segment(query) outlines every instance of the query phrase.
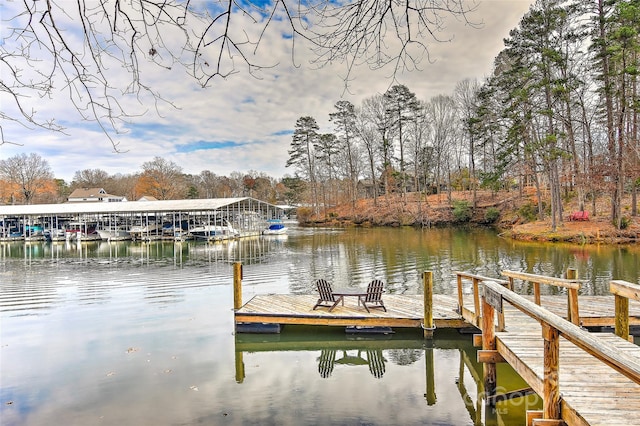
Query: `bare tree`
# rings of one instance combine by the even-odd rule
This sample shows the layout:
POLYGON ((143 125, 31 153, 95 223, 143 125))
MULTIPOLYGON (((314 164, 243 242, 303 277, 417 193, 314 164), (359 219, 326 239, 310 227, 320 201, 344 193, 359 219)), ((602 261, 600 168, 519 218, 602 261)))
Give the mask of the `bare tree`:
POLYGON ((181 167, 171 161, 166 160, 160 157, 154 157, 153 161, 145 162, 142 166, 143 172, 138 181, 138 190, 144 193, 141 195, 151 195, 160 200, 177 199, 184 198, 185 194, 185 186, 181 167))
POLYGON ((459 82, 456 87, 454 93, 454 98, 456 102, 460 113, 464 131, 464 137, 467 138, 468 150, 468 162, 470 182, 473 196, 473 207, 475 208, 477 203, 476 154, 475 155, 477 126, 478 122, 476 115, 478 104, 479 83, 475 80, 466 79, 459 82))
POLYGON ((73 178, 72 185, 74 188, 83 187, 91 188, 98 187, 103 187, 107 192, 111 192, 111 188, 106 188, 108 182, 110 178, 109 174, 105 171, 100 169, 83 169, 85 170, 76 171, 73 178))
POLYGON ((16 184, 20 188, 21 194, 24 199, 25 204, 30 204, 39 191, 43 189, 48 183, 51 183, 54 177, 48 162, 39 155, 35 153, 27 155, 23 153, 9 158, 5 160, 0 160, 0 177, 10 183, 16 184))
MULTIPOLYGON (((448 16, 465 19, 476 3, 463 0, 411 0, 396 2, 355 0, 344 3, 325 1, 311 4, 297 0, 276 0, 272 2, 239 2, 232 0, 205 3, 179 0, 106 0, 46 1, 27 0, 3 4, 3 40, 0 44, 1 92, 10 101, 11 109, 5 104, 0 114, 2 122, 17 122, 28 127, 39 127, 62 132, 65 128, 52 117, 45 117, 35 111, 39 99, 58 96, 58 91, 66 91, 66 95, 83 119, 97 122, 117 150, 117 141, 111 136, 125 120, 160 102, 171 102, 161 96, 161 88, 152 86, 149 70, 165 70, 167 78, 173 78, 175 72, 185 72, 203 88, 243 70, 252 75, 275 64, 262 61, 258 54, 268 34, 273 33, 280 39, 290 41, 294 63, 296 42, 306 39, 316 50, 318 66, 343 59, 348 65, 346 83, 355 65, 364 64, 377 68, 392 65, 395 70, 416 68, 424 57, 428 57, 430 42, 447 41, 451 37, 439 37, 448 16), (142 103, 142 111, 127 106, 128 99, 142 103)), ((0 143, 17 143, 0 126, 0 143)))

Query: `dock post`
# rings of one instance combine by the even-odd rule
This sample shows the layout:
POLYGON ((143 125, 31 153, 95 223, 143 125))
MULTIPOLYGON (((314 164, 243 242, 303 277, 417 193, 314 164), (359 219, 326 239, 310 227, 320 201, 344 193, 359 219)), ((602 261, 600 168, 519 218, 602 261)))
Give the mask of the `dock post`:
MULTIPOLYGON (((483 294, 482 301, 482 349, 485 351, 496 351, 495 326, 495 310, 493 306, 487 302, 487 298, 483 294)), ((494 399, 489 397, 495 395, 497 386, 497 373, 496 364, 492 362, 483 362, 483 375, 485 398, 488 405, 493 405, 488 401, 494 401, 494 399)))
POLYGON ((433 275, 432 271, 425 271, 423 274, 423 285, 424 289, 423 294, 424 316, 423 331, 425 339, 432 339, 435 328, 433 318, 433 275))
POLYGON ((242 305, 242 263, 238 262, 233 264, 234 272, 234 310, 240 309, 242 305))

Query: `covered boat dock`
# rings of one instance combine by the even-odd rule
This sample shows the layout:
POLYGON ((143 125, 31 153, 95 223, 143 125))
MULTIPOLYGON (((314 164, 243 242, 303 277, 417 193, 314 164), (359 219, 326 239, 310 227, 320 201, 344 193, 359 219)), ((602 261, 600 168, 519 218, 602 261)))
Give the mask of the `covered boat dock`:
POLYGON ((283 214, 283 209, 278 206, 249 197, 230 198, 148 201, 67 203, 27 205, 0 205, 0 241, 22 240, 58 235, 62 238, 78 237, 88 239, 92 234, 101 239, 123 239, 134 238, 138 234, 140 239, 161 239, 201 238, 213 240, 259 235, 266 226, 266 220, 280 218, 283 214))

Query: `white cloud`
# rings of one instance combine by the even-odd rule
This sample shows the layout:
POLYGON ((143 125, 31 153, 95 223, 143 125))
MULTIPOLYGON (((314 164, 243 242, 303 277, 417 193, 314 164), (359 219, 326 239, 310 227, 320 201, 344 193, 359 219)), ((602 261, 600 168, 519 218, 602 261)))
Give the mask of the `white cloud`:
MULTIPOLYGON (((388 78, 390 70, 357 69, 345 94, 341 77, 345 72, 345 64, 336 63, 316 70, 309 62, 311 55, 299 39, 296 44, 295 67, 291 60, 291 44, 276 31, 264 37, 256 61, 270 65, 277 63, 278 67, 265 69, 260 72, 261 79, 253 79, 242 67, 240 73, 225 79, 218 79, 206 89, 201 88, 177 67, 170 71, 146 66, 143 76, 153 83, 156 90, 180 108, 175 109, 162 104, 157 108, 148 102, 141 110, 134 96, 120 99, 126 108, 134 108, 147 114, 132 118, 125 134, 115 136, 123 153, 115 154, 109 141, 95 125, 81 120, 62 90, 53 101, 37 100, 38 111, 46 117, 54 116, 67 126, 66 135, 30 129, 8 122, 2 122, 5 138, 24 144, 20 146, 5 144, 0 146, 0 158, 6 158, 15 154, 35 152, 47 159, 57 177, 70 181, 75 171, 90 168, 99 168, 111 173, 137 173, 144 162, 158 156, 174 161, 188 173, 196 174, 207 169, 221 175, 237 171, 258 170, 275 177, 294 172, 285 167, 291 136, 281 133, 292 130, 298 117, 306 115, 315 117, 323 131, 331 131, 328 115, 341 96, 357 105, 365 98, 386 91, 393 82, 388 78), (189 151, 184 147, 201 142, 223 143, 223 148, 189 151)), ((467 78, 481 79, 491 71, 493 59, 502 48, 502 41, 517 24, 532 2, 527 0, 492 0, 482 2, 473 17, 484 22, 483 28, 475 29, 455 19, 448 20, 446 32, 455 36, 451 42, 430 45, 430 63, 424 60, 417 71, 397 75, 398 82, 406 85, 424 101, 441 93, 450 94, 458 81, 467 78)), ((2 107, 5 112, 11 112, 8 100, 3 93, 2 107)), ((113 70, 126 79, 125 70, 113 70)), ((149 101, 148 95, 141 98, 149 101)))

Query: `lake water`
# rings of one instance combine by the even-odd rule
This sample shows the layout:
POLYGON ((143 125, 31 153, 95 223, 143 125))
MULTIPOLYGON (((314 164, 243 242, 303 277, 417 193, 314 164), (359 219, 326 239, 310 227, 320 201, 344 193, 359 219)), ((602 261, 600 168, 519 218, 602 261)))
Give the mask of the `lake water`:
MULTIPOLYGON (((435 292, 454 295, 455 279, 451 271, 460 270, 496 277, 504 269, 559 276, 569 267, 577 269, 579 277, 587 280, 583 294, 606 294, 610 278, 640 283, 640 250, 636 247, 579 246, 520 243, 500 238, 488 230, 412 229, 293 229, 287 237, 266 237, 219 244, 101 242, 76 244, 0 243, 0 424, 5 425, 383 425, 447 425, 522 424, 524 410, 541 406, 536 396, 499 404, 496 411, 485 410, 479 397, 483 387, 476 382, 481 373, 469 336, 438 330, 434 342, 423 341, 420 333, 400 332, 390 336, 364 338, 345 335, 342 330, 286 327, 281 335, 234 335, 233 316, 232 262, 244 264, 243 299, 265 293, 313 293, 312 280, 323 277, 337 284, 364 285, 373 278, 382 278, 389 293, 419 294, 422 271, 433 270, 435 292)), ((499 366, 498 387, 504 391, 525 387, 507 366, 499 366)))

